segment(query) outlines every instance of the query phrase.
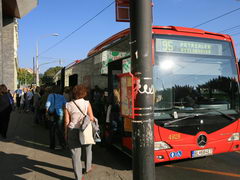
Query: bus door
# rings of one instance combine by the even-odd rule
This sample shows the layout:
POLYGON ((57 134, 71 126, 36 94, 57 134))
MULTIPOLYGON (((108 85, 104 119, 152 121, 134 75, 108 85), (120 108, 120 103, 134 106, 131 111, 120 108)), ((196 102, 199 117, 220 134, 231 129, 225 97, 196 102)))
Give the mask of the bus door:
POLYGON ((107 115, 106 122, 108 125, 108 132, 107 143, 112 144, 112 143, 117 144, 121 144, 121 140, 122 122, 122 118, 120 115, 120 87, 118 75, 122 73, 122 60, 117 60, 108 64, 108 105, 109 103, 107 115))

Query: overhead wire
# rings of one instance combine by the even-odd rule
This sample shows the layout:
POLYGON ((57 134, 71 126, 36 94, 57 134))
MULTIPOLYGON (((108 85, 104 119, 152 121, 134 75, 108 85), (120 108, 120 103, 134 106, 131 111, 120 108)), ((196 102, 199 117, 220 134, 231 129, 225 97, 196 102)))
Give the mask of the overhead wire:
POLYGON ((217 32, 219 33, 225 33, 230 31, 234 31, 240 28, 240 25, 236 25, 238 26, 234 26, 230 28, 217 32))
MULTIPOLYGON (((105 7, 95 15, 91 18, 81 25, 76 29, 69 34, 65 37, 56 43, 40 53, 39 52, 39 56, 44 53, 45 53, 54 48, 60 44, 71 36, 82 28, 98 16, 111 6, 111 5, 116 2, 114 1, 113 1, 105 7)), ((203 25, 218 19, 230 14, 239 10, 240 10, 240 8, 238 8, 223 14, 214 18, 199 24, 192 27, 193 28, 195 28, 203 25)), ((233 29, 236 28, 240 27, 240 25, 232 27, 231 28, 220 31, 219 33, 222 32, 228 31, 233 29)), ((240 33, 235 33, 237 34, 232 34, 232 36, 240 34, 240 33)))
POLYGON ((223 14, 214 18, 199 24, 192 27, 193 28, 195 28, 203 25, 218 19, 230 14, 239 10, 240 10, 240 8, 236 8, 238 9, 235 9, 226 13, 223 14))
POLYGON ((52 59, 64 59, 66 58, 54 57, 48 57, 42 56, 38 58, 52 59))
POLYGON ((234 36, 235 36, 240 34, 240 32, 232 34, 229 35, 234 36))
POLYGON ((71 36, 82 28, 98 16, 111 6, 114 2, 115 4, 115 1, 113 1, 105 7, 95 15, 91 18, 85 22, 69 34, 67 36, 60 40, 58 42, 51 46, 47 49, 43 51, 40 53, 39 52, 39 56, 44 53, 45 53, 54 48, 58 45, 60 44, 71 36))

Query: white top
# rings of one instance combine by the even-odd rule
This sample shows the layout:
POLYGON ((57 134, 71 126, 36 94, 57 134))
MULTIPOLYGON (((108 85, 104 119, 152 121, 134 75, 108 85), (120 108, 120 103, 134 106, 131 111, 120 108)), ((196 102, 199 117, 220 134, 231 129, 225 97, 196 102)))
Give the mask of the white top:
POLYGON ((68 111, 70 115, 70 123, 68 124, 68 128, 72 129, 75 128, 80 128, 80 126, 81 126, 84 115, 82 114, 78 108, 79 107, 83 112, 83 113, 87 114, 88 104, 89 106, 89 101, 87 101, 83 99, 77 99, 79 100, 75 100, 75 102, 78 106, 78 107, 75 105, 73 101, 67 102, 66 104, 66 108, 68 111))

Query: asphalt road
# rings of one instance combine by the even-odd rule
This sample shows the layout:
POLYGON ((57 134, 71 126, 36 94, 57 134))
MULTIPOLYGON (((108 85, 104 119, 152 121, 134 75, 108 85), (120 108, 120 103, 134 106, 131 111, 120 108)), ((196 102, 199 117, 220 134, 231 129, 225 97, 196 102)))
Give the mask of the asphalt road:
POLYGON ((231 152, 233 153, 228 153, 222 154, 206 157, 195 159, 191 159, 171 162, 171 163, 160 164, 156 165, 156 179, 167 180, 223 180, 233 180, 240 179, 240 153, 236 152, 231 152))
MULTIPOLYGON (((211 156, 193 159, 181 160, 164 163, 156 164, 156 170, 155 168, 156 176, 156 180, 233 180, 240 179, 240 152, 230 152, 232 153, 227 153, 211 156)), ((105 161, 114 169, 121 171, 122 177, 128 179, 132 179, 131 162, 131 158, 130 158, 119 151, 115 149, 106 149, 102 147, 95 147, 95 155, 101 162, 105 161), (105 156, 101 155, 105 153, 105 156)))

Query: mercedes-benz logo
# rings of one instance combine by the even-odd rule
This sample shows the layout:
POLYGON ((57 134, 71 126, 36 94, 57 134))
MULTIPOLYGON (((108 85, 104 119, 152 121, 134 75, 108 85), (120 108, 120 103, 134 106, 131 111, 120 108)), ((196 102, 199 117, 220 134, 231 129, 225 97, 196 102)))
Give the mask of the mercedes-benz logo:
POLYGON ((206 145, 207 141, 207 137, 204 135, 200 135, 197 140, 197 142, 200 147, 204 147, 206 145))

